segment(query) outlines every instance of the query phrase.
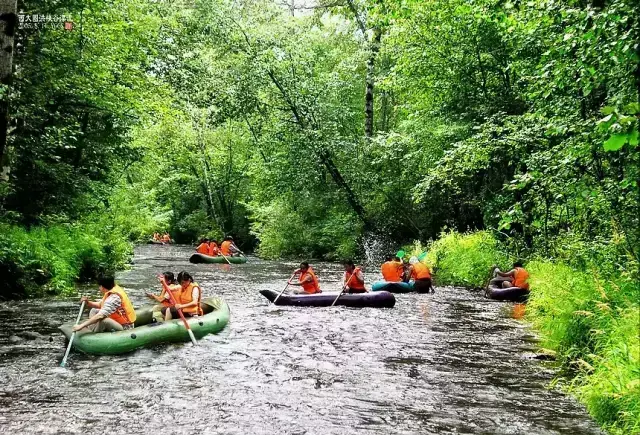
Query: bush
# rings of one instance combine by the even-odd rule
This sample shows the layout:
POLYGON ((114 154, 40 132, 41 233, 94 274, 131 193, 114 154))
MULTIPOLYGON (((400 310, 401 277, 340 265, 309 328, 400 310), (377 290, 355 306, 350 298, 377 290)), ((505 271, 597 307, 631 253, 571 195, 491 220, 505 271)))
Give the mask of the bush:
POLYGON ((426 263, 432 266, 436 281, 441 285, 449 285, 475 287, 484 287, 489 277, 490 267, 495 264, 504 269, 511 266, 511 260, 508 255, 502 252, 498 242, 491 233, 484 231, 465 234, 453 232, 441 234, 441 238, 431 244, 427 256, 426 263))
POLYGON ((0 242, 0 272, 5 279, 0 298, 5 299, 38 296, 45 294, 59 294, 72 289, 74 281, 86 281, 94 279, 99 275, 113 271, 124 266, 131 252, 131 246, 121 233, 105 231, 105 227, 95 224, 58 224, 36 227, 29 230, 19 226, 0 223, 0 233, 4 234, 0 242))
POLYGON ((636 433, 640 427, 640 366, 639 311, 640 285, 630 280, 603 280, 595 273, 585 273, 562 264, 556 264, 546 261, 533 261, 527 265, 531 276, 530 281, 532 291, 527 310, 527 316, 541 333, 544 347, 556 352, 563 374, 574 376, 570 388, 586 405, 595 418, 614 433, 636 433))

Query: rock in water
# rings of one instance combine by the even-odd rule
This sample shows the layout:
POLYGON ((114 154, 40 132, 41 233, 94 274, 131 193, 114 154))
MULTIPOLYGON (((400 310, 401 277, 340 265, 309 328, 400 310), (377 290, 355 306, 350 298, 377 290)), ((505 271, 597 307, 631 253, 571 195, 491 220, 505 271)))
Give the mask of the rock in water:
POLYGON ((22 342, 23 340, 23 339, 15 335, 13 335, 9 337, 9 342, 13 344, 17 344, 22 342))

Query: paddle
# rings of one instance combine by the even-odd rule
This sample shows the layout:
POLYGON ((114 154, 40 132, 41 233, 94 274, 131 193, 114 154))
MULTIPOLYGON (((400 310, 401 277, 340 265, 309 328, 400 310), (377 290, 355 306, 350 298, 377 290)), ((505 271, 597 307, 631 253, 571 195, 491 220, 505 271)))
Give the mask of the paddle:
MULTIPOLYGON (((176 307, 176 309, 184 324, 184 325, 188 332, 192 342, 194 345, 198 345, 195 337, 187 321, 182 312, 182 309, 177 309, 176 307)), ((170 301, 174 306, 176 305, 176 301, 172 292, 168 289, 167 288, 167 293, 169 297, 170 301)), ((202 291, 201 288, 200 291, 202 291)))
MULTIPOLYGON (((65 367, 66 362, 71 349, 74 338, 75 338, 76 332, 74 331, 71 336, 69 343, 62 361, 61 361, 60 365, 61 367, 65 367)), ((85 306, 85 301, 83 301, 75 323, 74 325, 78 325, 85 306)))
POLYGON ((404 250, 399 250, 396 254, 397 257, 401 260, 403 259, 406 254, 404 250))
POLYGON ((223 257, 227 262, 230 266, 231 264, 228 258, 220 251, 220 255, 223 256, 223 257))
POLYGON ((356 274, 358 270, 358 268, 355 268, 353 272, 347 281, 344 285, 341 291, 331 305, 333 307, 337 301, 343 293, 348 286, 351 280, 356 274))
POLYGON ((272 303, 273 304, 277 303, 276 302, 283 293, 285 292, 289 285, 290 280, 292 280, 295 276, 296 272, 294 272, 289 280, 287 280, 287 283, 283 290, 279 293, 272 303))

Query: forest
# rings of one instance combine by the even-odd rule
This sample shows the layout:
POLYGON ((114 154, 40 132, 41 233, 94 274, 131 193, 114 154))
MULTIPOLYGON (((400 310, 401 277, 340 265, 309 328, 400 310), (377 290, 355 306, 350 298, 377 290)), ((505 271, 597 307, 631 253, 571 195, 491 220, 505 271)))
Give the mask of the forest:
POLYGON ((615 434, 640 430, 640 351, 638 342, 640 286, 640 13, 636 0, 319 0, 314 2, 258 0, 27 0, 2 3, 3 49, 0 65, 0 233, 0 272, 5 279, 0 299, 59 294, 104 272, 126 267, 134 243, 145 242, 154 231, 168 231, 177 243, 192 243, 201 237, 234 236, 240 247, 264 258, 310 258, 334 260, 365 257, 373 241, 387 247, 427 247, 437 283, 481 288, 492 263, 508 267, 515 258, 528 261, 534 290, 527 314, 563 367, 566 387, 576 394, 603 427, 615 434))

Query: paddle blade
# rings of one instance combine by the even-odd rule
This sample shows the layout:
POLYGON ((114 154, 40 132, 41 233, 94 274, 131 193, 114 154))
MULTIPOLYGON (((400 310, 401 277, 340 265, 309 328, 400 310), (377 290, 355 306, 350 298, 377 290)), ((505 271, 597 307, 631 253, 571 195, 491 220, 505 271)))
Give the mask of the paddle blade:
POLYGON ((427 256, 427 252, 425 252, 421 253, 418 257, 418 260, 421 261, 423 261, 427 256))
POLYGON ((396 255, 398 258, 403 259, 406 254, 404 250, 399 250, 396 255))

